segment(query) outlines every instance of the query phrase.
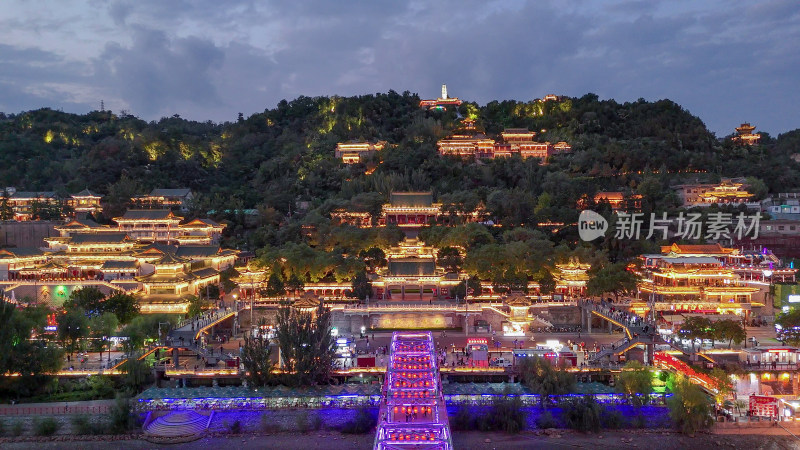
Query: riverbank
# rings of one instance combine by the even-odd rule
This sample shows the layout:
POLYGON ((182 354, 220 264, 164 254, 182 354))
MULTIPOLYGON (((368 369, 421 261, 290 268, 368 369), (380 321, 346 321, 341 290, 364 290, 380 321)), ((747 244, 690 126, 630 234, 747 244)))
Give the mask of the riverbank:
MULTIPOLYGON (((549 449, 562 447, 583 448, 624 449, 653 447, 656 441, 659 450, 681 450, 689 448, 772 449, 800 449, 800 440, 786 433, 780 435, 777 429, 774 434, 746 434, 744 429, 736 434, 699 434, 694 437, 685 436, 670 430, 622 430, 594 434, 552 429, 546 430, 529 431, 514 435, 499 433, 469 432, 454 432, 453 437, 454 447, 460 450, 485 449, 549 449)), ((346 435, 336 432, 322 432, 295 433, 251 434, 207 437, 190 443, 173 445, 156 445, 141 439, 110 441, 97 436, 92 440, 79 440, 79 436, 36 440, 16 441, 6 438, 0 440, 3 449, 74 449, 89 450, 170 448, 185 450, 199 448, 228 448, 235 447, 239 450, 253 450, 265 448, 318 449, 323 441, 326 450, 372 449, 374 435, 370 433, 363 435, 346 435)))

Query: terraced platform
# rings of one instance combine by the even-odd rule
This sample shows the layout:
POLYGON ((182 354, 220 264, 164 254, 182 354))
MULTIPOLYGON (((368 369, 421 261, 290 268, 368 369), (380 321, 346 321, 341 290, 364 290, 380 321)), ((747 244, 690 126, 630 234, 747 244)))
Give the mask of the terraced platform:
POLYGON ((173 443, 188 442, 196 440, 200 438, 205 434, 209 421, 210 417, 194 411, 178 411, 176 412, 171 412, 152 421, 144 427, 145 437, 148 441, 156 443, 173 443))

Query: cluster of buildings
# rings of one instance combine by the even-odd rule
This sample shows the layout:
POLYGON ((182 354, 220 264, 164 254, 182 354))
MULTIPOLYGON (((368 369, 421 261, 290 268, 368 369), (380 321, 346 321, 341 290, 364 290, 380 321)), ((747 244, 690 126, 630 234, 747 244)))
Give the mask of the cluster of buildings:
POLYGON ((783 266, 780 259, 768 251, 744 251, 734 248, 726 248, 719 244, 684 245, 673 244, 661 248, 661 253, 640 255, 640 265, 631 267, 641 278, 638 286, 640 300, 632 305, 631 310, 641 315, 653 312, 660 314, 681 312, 688 313, 731 314, 747 317, 755 310, 760 311, 767 303, 770 283, 795 283, 797 269, 783 266))
POLYGON ((484 222, 488 215, 480 205, 474 212, 444 211, 442 203, 434 203, 432 192, 425 192, 391 192, 389 202, 383 205, 379 216, 374 218, 370 212, 347 209, 338 209, 331 211, 331 217, 337 224, 346 224, 362 228, 368 228, 374 225, 381 226, 394 225, 405 228, 414 228, 428 225, 479 222, 484 222))
MULTIPOLYGON (((5 187, 4 194, 8 205, 13 213, 13 220, 20 221, 28 221, 33 219, 37 207, 58 207, 63 220, 71 217, 85 217, 90 214, 97 214, 102 213, 103 209, 101 202, 102 196, 86 189, 77 193, 63 197, 52 191, 19 191, 13 187, 5 187), (71 211, 67 215, 65 211, 71 211)), ((136 196, 131 199, 131 204, 135 207, 161 207, 175 209, 183 212, 187 212, 194 196, 189 188, 173 189, 166 189, 158 188, 152 190, 149 194, 136 196)))
POLYGON ((462 158, 474 157, 480 159, 490 159, 508 157, 518 155, 524 159, 533 157, 545 160, 552 155, 571 151, 571 146, 564 141, 554 144, 547 142, 539 142, 535 141, 536 132, 518 128, 508 128, 501 133, 500 140, 496 140, 489 137, 477 128, 474 119, 467 118, 462 121, 462 126, 455 131, 452 135, 437 142, 438 150, 441 156, 454 156, 462 158))
MULTIPOLYGON (((186 312, 188 305, 185 296, 199 293, 202 289, 220 282, 220 272, 234 265, 238 251, 220 248, 220 240, 225 226, 209 219, 184 220, 172 210, 187 210, 193 195, 189 189, 155 189, 148 195, 138 196, 131 200, 135 204, 153 206, 158 209, 129 209, 111 225, 102 225, 90 219, 72 218, 55 227, 56 235, 41 236, 45 245, 36 247, 11 247, 0 249, 0 286, 6 298, 21 300, 26 297, 38 302, 59 306, 76 290, 94 286, 107 294, 113 291, 141 294, 141 311, 147 313, 163 312, 176 313, 186 312)), ((76 213, 102 211, 99 195, 84 191, 70 197, 76 213)), ((24 198, 43 198, 38 195, 24 198)))

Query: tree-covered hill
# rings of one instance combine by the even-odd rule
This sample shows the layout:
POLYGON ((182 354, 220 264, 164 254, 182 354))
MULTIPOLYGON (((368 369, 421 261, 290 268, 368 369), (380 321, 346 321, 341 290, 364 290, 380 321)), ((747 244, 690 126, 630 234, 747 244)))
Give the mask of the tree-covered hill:
MULTIPOLYGON (((214 210, 218 219, 230 221, 236 244, 253 248, 282 245, 288 241, 310 243, 300 230, 303 223, 326 229, 330 209, 343 206, 376 212, 392 190, 431 190, 446 208, 468 210, 482 203, 496 222, 511 226, 548 221, 575 222, 577 200, 604 189, 643 193, 647 211, 676 207, 669 185, 685 180, 717 180, 722 177, 759 177, 771 192, 800 188, 800 165, 792 157, 800 152, 800 129, 774 138, 762 134, 762 145, 747 147, 714 136, 699 119, 671 101, 619 103, 592 95, 545 102, 494 101, 484 106, 465 102, 458 110, 430 111, 418 108, 418 95, 392 92, 355 97, 302 97, 232 123, 193 122, 175 116, 148 123, 135 117, 97 110, 80 116, 47 109, 0 116, 0 184, 23 190, 55 190, 64 194, 88 188, 104 195, 109 218, 125 209, 128 197, 158 187, 191 187, 198 195, 193 216, 214 210), (438 156, 435 142, 457 127, 462 117, 475 117, 479 127, 492 137, 507 127, 524 127, 539 132, 539 140, 570 142, 573 152, 552 157, 548 164, 516 158, 469 162, 438 156), (390 145, 367 164, 345 165, 333 157, 336 143, 355 139, 386 140, 390 145), (240 215, 245 208, 259 210, 257 223, 246 223, 240 215)), ((335 239, 332 233, 321 233, 324 239, 335 239)))

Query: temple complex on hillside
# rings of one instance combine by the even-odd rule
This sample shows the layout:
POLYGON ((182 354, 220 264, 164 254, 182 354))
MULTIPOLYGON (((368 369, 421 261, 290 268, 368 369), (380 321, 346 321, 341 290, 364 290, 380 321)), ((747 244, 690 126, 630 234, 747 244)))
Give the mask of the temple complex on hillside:
POLYGON ((145 242, 159 242, 168 243, 176 241, 181 232, 178 226, 183 218, 174 215, 170 209, 141 209, 139 210, 127 210, 122 217, 117 217, 113 219, 118 225, 119 230, 128 234, 132 239, 145 242))
POLYGON ((442 86, 441 97, 434 100, 424 100, 420 101, 420 107, 430 109, 444 109, 449 106, 454 106, 456 107, 461 105, 462 101, 455 97, 448 97, 447 86, 443 84, 442 86))
POLYGON ((86 189, 78 193, 70 195, 70 199, 67 199, 67 204, 72 208, 76 215, 83 214, 94 214, 102 212, 103 209, 100 203, 102 196, 98 195, 87 189, 86 189))
MULTIPOLYGON (((482 206, 471 212, 444 211, 442 203, 434 203, 432 192, 394 192, 390 194, 389 202, 382 206, 381 214, 377 219, 377 226, 420 227, 435 224, 443 225, 485 221, 486 214, 482 206)), ((332 220, 340 224, 347 224, 363 228, 372 227, 372 216, 369 212, 361 211, 351 211, 343 209, 337 209, 330 212, 332 220)))
POLYGON ((379 151, 383 150, 386 145, 386 141, 379 141, 374 143, 368 142, 351 141, 346 143, 338 143, 335 152, 335 157, 342 160, 346 164, 354 164, 363 162, 364 158, 374 154, 379 151))
MULTIPOLYGON (((594 204, 608 203, 612 210, 613 211, 637 211, 641 210, 642 204, 642 196, 638 194, 628 194, 618 191, 602 191, 595 194, 593 198, 594 204)), ((585 196, 579 200, 578 205, 581 208, 589 208, 588 196, 585 196)))
POLYGON ((219 283, 219 272, 233 266, 238 251, 220 248, 219 241, 223 226, 209 219, 197 219, 184 224, 167 210, 144 210, 169 219, 169 240, 156 226, 146 227, 136 220, 141 219, 152 226, 151 217, 127 214, 126 227, 101 225, 87 219, 75 219, 55 227, 59 235, 45 238, 47 248, 10 248, 0 250, 0 288, 4 289, 6 296, 20 299, 30 296, 34 301, 60 306, 75 290, 87 287, 96 287, 106 294, 116 291, 142 293, 141 308, 143 312, 185 312, 189 305, 183 297, 187 294, 196 294, 207 285, 219 283))
POLYGON ((758 143, 760 139, 760 135, 752 132, 757 128, 749 123, 744 123, 735 128, 737 134, 731 139, 734 141, 746 145, 754 145, 758 143))
POLYGON ((149 194, 132 197, 131 201, 134 206, 140 208, 155 208, 176 209, 184 212, 188 211, 194 196, 191 190, 187 188, 168 189, 162 188, 155 188, 149 194))
POLYGON ((761 255, 752 252, 743 252, 738 249, 724 247, 718 244, 689 245, 674 244, 662 248, 662 254, 641 255, 641 268, 630 268, 642 276, 638 287, 643 297, 631 308, 642 314, 654 308, 656 312, 673 311, 733 314, 748 316, 753 309, 763 306, 760 296, 765 296, 769 281, 778 278, 784 281, 794 281, 796 270, 782 267, 781 261, 763 251, 761 255))
POLYGON ((5 190, 8 195, 8 205, 12 208, 14 215, 14 219, 18 221, 25 221, 32 220, 35 212, 35 208, 42 205, 59 206, 63 203, 56 193, 52 191, 31 192, 25 191, 16 191, 14 188, 5 190))
POLYGON ((437 144, 440 155, 448 155, 460 157, 493 158, 494 152, 495 140, 487 137, 483 131, 478 129, 474 119, 466 118, 461 121, 461 126, 454 131, 452 135, 438 141, 437 144))
POLYGON ((427 246, 417 239, 407 238, 395 247, 390 248, 386 253, 387 257, 387 266, 379 270, 373 281, 373 290, 377 299, 414 300, 420 300, 436 298, 453 298, 450 291, 464 278, 455 273, 446 273, 445 269, 437 265, 436 250, 432 247, 427 246))
POLYGON ((729 179, 723 179, 719 184, 684 184, 673 186, 685 207, 705 207, 714 204, 744 204, 749 207, 758 208, 761 206, 757 203, 750 201, 754 195, 746 190, 745 183, 729 179))
POLYGON ((508 128, 501 133, 499 142, 489 138, 482 130, 478 129, 473 119, 468 118, 463 120, 461 126, 454 131, 452 135, 438 141, 437 144, 440 155, 445 156, 449 155, 464 158, 473 157, 479 159, 491 159, 518 155, 522 158, 539 158, 544 162, 552 155, 571 151, 571 146, 563 141, 554 145, 549 142, 538 142, 534 140, 537 133, 524 128, 508 128))

